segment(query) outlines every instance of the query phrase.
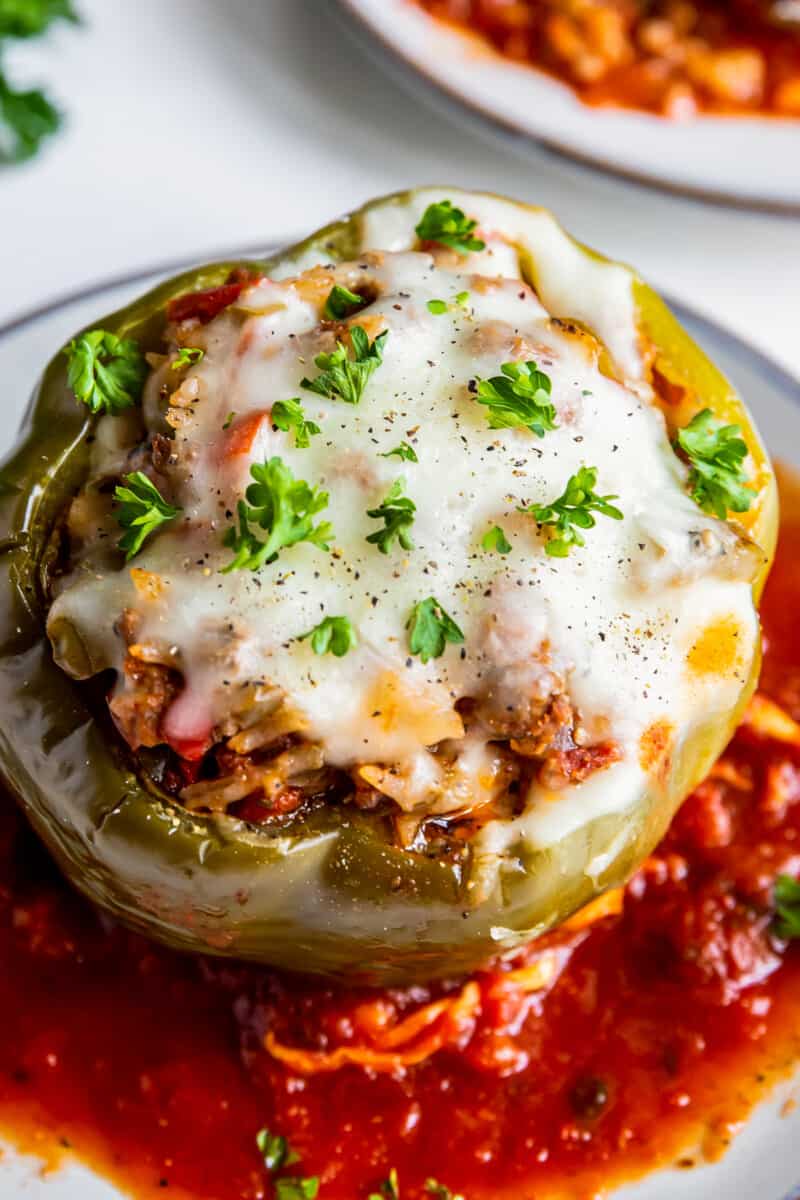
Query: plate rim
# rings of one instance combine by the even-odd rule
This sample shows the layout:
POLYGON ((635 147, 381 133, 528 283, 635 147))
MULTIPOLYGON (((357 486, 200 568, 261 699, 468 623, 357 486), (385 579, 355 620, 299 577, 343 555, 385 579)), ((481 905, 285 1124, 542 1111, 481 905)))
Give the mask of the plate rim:
POLYGON ((484 107, 480 101, 435 75, 369 19, 359 0, 332 0, 344 29, 362 49, 377 50, 388 73, 403 87, 419 95, 420 85, 428 102, 444 110, 449 116, 468 120, 486 136, 499 137, 518 151, 525 153, 535 146, 557 159, 596 173, 601 173, 648 191, 658 191, 693 202, 724 207, 739 211, 760 212, 783 218, 797 218, 800 214, 800 198, 796 201, 739 196, 723 189, 670 181, 611 161, 599 154, 592 154, 562 143, 547 134, 534 132, 484 107))

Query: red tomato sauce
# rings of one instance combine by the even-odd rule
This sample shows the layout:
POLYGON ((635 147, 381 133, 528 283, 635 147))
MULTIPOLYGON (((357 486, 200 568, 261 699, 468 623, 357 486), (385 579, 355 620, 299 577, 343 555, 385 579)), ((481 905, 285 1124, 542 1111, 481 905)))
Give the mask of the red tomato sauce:
POLYGON ((755 112, 786 117, 800 117, 800 30, 796 18, 784 20, 776 0, 656 0, 593 0, 592 4, 565 0, 412 0, 436 18, 470 31, 505 57, 531 65, 568 83, 586 103, 643 109, 679 119, 701 111, 731 114, 755 112))
MULTIPOLYGON (((357 1042, 365 1019, 404 1018, 437 997, 459 995, 466 981, 402 991, 351 991, 254 967, 177 955, 117 927, 69 890, 8 799, 0 805, 0 1125, 11 1141, 51 1162, 73 1153, 138 1197, 181 1196, 199 1200, 269 1200, 275 1188, 255 1146, 260 1127, 285 1135, 301 1159, 283 1173, 319 1177, 319 1200, 365 1200, 396 1167, 402 1200, 421 1200, 426 1178, 434 1177, 467 1199, 581 1197, 665 1163, 692 1164, 721 1153, 755 1102, 800 1059, 800 944, 775 937, 770 898, 777 873, 800 876, 800 749, 759 738, 744 726, 714 772, 684 805, 660 847, 628 885, 621 913, 604 917, 582 930, 554 933, 542 944, 562 952, 564 968, 547 992, 526 994, 511 986, 499 965, 474 976, 481 1006, 453 1042, 405 1072, 372 1075, 355 1066, 307 1077, 290 1070, 264 1050, 264 1035, 270 1030, 281 1043, 323 1051, 357 1042)), ((795 615, 800 607, 800 489, 788 485, 778 558, 762 605, 767 643, 761 690, 800 719, 800 648, 795 615)))

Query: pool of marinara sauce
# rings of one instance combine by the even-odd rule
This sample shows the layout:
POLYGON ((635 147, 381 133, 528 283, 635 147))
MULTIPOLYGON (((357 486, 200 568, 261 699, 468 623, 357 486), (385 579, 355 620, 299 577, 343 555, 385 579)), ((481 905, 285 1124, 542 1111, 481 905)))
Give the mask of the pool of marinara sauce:
MULTIPOLYGON (((800 753, 739 732, 725 758, 733 784, 711 778, 686 802, 661 846, 628 887, 623 915, 605 917, 579 939, 567 966, 545 999, 520 1005, 489 1004, 467 1046, 440 1052, 402 1077, 371 1076, 354 1067, 311 1078, 294 1076, 265 1053, 259 1040, 269 1026, 284 1040, 311 1046, 347 1038, 353 1006, 377 993, 351 992, 253 967, 176 955, 110 923, 66 886, 7 798, 0 805, 0 1129, 11 1142, 52 1164, 74 1154, 136 1197, 176 1195, 201 1200, 257 1200, 273 1193, 254 1143, 262 1125, 286 1135, 302 1158, 291 1172, 320 1176, 319 1200, 366 1199, 394 1165, 400 1174, 402 1200, 418 1200, 426 1177, 434 1176, 470 1200, 512 1195, 518 1200, 589 1196, 665 1162, 697 1162, 699 1145, 712 1157, 721 1152, 756 1101, 800 1059, 800 943, 778 943, 770 933, 769 898, 776 873, 800 874, 800 753)), ((800 488, 787 483, 779 555, 762 605, 767 645, 761 688, 800 718, 800 645, 793 617, 800 607, 800 488)), ((384 995, 403 1012, 430 997, 426 989, 384 995)), ((492 986, 492 973, 478 976, 484 990, 492 986)))

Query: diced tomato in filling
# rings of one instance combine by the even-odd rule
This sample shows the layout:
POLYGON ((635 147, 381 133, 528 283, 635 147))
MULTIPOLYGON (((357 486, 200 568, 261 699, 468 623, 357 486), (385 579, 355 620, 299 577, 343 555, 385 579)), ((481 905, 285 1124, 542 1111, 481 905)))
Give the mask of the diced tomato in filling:
POLYGON ((184 294, 173 299, 167 304, 167 317, 172 322, 178 322, 190 319, 196 319, 205 324, 209 323, 226 308, 236 301, 245 287, 257 282, 260 277, 256 274, 250 274, 245 271, 237 270, 232 272, 225 284, 217 287, 184 294))
POLYGON ((248 414, 237 421, 227 430, 219 443, 217 457, 220 462, 224 462, 228 460, 251 452, 256 438, 264 422, 269 420, 271 413, 267 410, 259 410, 248 414))

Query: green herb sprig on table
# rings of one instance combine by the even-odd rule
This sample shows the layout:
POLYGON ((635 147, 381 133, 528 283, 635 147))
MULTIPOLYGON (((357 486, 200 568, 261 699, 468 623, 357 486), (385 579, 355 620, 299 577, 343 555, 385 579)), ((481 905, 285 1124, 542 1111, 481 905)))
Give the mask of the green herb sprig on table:
MULTIPOLYGON (((58 111, 41 89, 16 90, 0 65, 0 164, 20 163, 35 156, 43 139, 58 130, 61 119, 58 111)), ((57 19, 77 23, 78 17, 69 0, 0 0, 0 54, 5 42, 10 39, 25 39, 41 36, 57 19)))

